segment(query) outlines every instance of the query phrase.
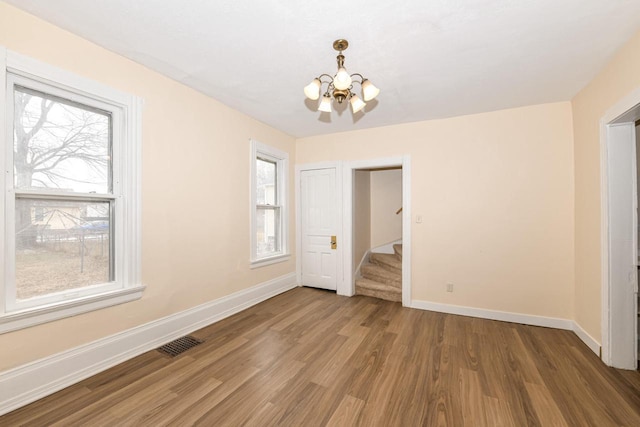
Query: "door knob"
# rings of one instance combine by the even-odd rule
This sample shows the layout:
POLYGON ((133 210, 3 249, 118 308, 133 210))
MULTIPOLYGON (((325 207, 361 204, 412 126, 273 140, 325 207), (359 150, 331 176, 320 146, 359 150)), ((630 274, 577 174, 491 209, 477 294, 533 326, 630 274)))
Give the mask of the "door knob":
POLYGON ((331 249, 337 249, 337 238, 334 234, 332 237, 331 235, 331 249))

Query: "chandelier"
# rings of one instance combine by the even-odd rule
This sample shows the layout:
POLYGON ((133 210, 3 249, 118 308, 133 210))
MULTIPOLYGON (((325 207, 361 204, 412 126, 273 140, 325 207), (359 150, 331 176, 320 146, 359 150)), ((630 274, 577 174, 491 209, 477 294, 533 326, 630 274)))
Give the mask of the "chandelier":
POLYGON ((333 48, 340 53, 337 56, 337 63, 338 69, 335 75, 323 74, 316 78, 308 85, 304 87, 304 92, 307 97, 312 100, 318 100, 324 84, 326 88, 318 107, 318 111, 331 113, 332 109, 332 100, 336 100, 341 105, 345 99, 350 101, 353 113, 356 113, 364 108, 367 102, 374 99, 381 91, 359 73, 349 74, 344 66, 344 57, 342 52, 348 48, 348 41, 343 39, 339 39, 333 42, 333 48), (354 82, 360 84, 364 101, 352 91, 354 82))

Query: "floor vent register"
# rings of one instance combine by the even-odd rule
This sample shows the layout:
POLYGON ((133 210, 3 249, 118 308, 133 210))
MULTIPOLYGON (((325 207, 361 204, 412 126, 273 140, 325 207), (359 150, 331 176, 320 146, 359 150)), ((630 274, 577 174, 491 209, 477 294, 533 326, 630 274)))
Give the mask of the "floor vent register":
POLYGON ((158 348, 157 350, 169 356, 174 357, 204 342, 191 336, 184 336, 166 344, 158 348))

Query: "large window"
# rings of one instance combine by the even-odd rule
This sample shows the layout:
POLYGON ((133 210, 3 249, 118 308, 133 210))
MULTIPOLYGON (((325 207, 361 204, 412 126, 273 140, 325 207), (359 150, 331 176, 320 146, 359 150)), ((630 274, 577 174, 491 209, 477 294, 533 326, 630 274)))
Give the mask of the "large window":
POLYGON ((288 172, 288 154, 274 148, 251 140, 251 191, 251 246, 251 258, 252 266, 258 266, 283 260, 289 255, 287 251, 287 210, 286 187, 288 172))
POLYGON ((0 50, 7 62, 1 73, 5 86, 3 105, 5 118, 2 145, 4 170, 2 187, 7 189, 2 202, 6 218, 2 225, 4 281, 0 311, 0 332, 11 330, 78 313, 139 298, 142 290, 139 274, 139 99, 13 53, 0 50))

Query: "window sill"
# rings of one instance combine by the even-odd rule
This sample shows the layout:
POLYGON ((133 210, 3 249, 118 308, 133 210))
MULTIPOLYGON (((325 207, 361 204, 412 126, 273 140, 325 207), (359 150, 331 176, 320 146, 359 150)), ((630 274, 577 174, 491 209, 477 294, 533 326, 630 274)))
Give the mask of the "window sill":
POLYGON ((265 266, 283 262, 287 261, 291 258, 291 254, 283 254, 274 256, 253 261, 251 261, 250 266, 251 269, 257 268, 265 266))
POLYGON ((17 312, 8 313, 0 316, 0 334, 17 330, 44 323, 116 305, 136 300, 141 298, 145 287, 142 285, 131 287, 80 298, 70 301, 66 301, 17 312))

